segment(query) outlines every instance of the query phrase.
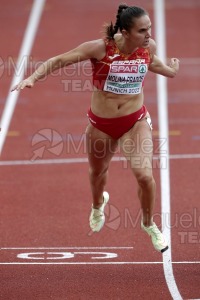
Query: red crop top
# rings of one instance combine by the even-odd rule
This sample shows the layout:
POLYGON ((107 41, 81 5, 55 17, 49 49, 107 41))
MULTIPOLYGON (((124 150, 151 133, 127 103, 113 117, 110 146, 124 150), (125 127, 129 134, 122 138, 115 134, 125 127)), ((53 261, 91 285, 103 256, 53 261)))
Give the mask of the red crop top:
POLYGON ((93 85, 98 89, 110 92, 117 94, 139 94, 141 91, 146 73, 147 73, 149 65, 151 61, 151 56, 149 48, 138 48, 136 51, 129 55, 125 55, 121 53, 116 44, 114 40, 109 40, 105 39, 106 53, 105 57, 99 61, 96 59, 91 59, 93 74, 93 85))

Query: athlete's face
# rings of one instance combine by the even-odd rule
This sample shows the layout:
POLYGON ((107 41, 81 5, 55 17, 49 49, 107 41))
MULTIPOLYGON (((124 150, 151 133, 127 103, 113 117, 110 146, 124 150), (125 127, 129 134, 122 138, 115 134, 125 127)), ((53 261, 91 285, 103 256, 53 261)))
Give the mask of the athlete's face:
POLYGON ((149 44, 149 40, 151 36, 151 23, 150 19, 148 15, 145 15, 143 16, 134 20, 134 24, 133 26, 127 34, 127 39, 135 45, 133 46, 140 47, 148 47, 149 44))

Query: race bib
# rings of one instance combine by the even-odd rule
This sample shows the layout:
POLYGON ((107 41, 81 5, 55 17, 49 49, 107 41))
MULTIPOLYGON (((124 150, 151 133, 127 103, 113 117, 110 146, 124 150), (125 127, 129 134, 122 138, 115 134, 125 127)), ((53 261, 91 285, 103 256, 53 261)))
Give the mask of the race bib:
POLYGON ((145 59, 136 59, 138 60, 122 61, 113 61, 110 66, 109 72, 105 82, 104 89, 104 91, 113 92, 111 93, 120 94, 131 94, 133 95, 141 93, 142 85, 145 76, 148 70, 148 67, 146 63, 145 64, 145 59))

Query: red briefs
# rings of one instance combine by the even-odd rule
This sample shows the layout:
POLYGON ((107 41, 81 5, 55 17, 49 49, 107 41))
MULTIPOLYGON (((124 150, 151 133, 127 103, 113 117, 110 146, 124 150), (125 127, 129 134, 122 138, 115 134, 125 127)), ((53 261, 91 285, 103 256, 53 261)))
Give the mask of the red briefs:
POLYGON ((90 108, 87 115, 90 122, 94 127, 105 133, 109 135, 114 139, 118 139, 132 128, 136 122, 144 118, 147 112, 147 110, 145 106, 143 104, 142 108, 135 112, 131 114, 115 118, 104 118, 94 115, 90 108))

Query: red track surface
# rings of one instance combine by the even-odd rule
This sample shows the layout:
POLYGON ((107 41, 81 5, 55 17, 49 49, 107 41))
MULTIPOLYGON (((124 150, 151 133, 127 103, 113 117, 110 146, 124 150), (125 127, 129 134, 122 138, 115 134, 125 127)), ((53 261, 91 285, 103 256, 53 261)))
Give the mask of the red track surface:
MULTIPOLYGON (((111 197, 107 222, 104 229, 98 234, 90 234, 88 220, 91 202, 89 184, 87 176, 88 166, 86 162, 69 164, 65 162, 61 164, 1 165, 1 171, 0 250, 0 300, 37 299, 43 300, 50 299, 171 299, 163 272, 162 256, 154 250, 148 237, 141 232, 139 221, 140 209, 136 191, 136 184, 124 162, 113 162, 110 169, 110 176, 107 188, 111 197), (117 257, 106 257, 113 252, 117 257), (22 253, 31 253, 29 258, 22 253)), ((189 1, 167 0, 166 11, 168 56, 179 57, 181 61, 180 74, 173 80, 169 80, 169 103, 170 153, 179 155, 170 161, 171 193, 172 254, 174 275, 180 293, 184 299, 200 299, 199 280, 200 243, 199 182, 200 160, 196 158, 185 159, 180 155, 189 154, 199 154, 200 126, 199 116, 200 106, 199 98, 200 62, 194 59, 200 57, 200 36, 197 29, 199 28, 200 1, 189 1)), ((34 157, 33 137, 44 129, 50 129, 61 136, 63 149, 54 153, 44 151, 43 159, 57 159, 86 158, 84 140, 80 141, 87 124, 86 112, 90 102, 91 91, 66 91, 63 80, 70 79, 68 71, 64 70, 61 74, 52 76, 43 82, 38 84, 31 90, 25 90, 20 95, 1 158, 2 161, 26 161, 34 157)), ((32 62, 36 63, 68 50, 85 41, 98 38, 103 22, 113 20, 118 1, 80 1, 48 0, 41 21, 32 52, 32 62)), ((12 65, 9 69, 9 57, 17 58, 32 4, 30 0, 17 0, 13 2, 2 0, 0 14, 2 22, 1 30, 1 57, 7 64, 1 77, 0 106, 1 112, 5 103, 13 72, 12 65)), ((146 104, 152 116, 156 143, 158 126, 155 75, 149 74, 145 86, 146 104)), ((90 78, 87 74, 88 63, 84 70, 77 67, 73 79, 79 80, 83 83, 90 78)), ((159 168, 155 167, 155 176, 158 186, 156 210, 158 225, 160 208, 159 168)), ((153 8, 151 0, 136 1, 133 5, 142 5, 149 11, 153 22, 153 8)), ((29 72, 34 71, 31 65, 29 72)))

